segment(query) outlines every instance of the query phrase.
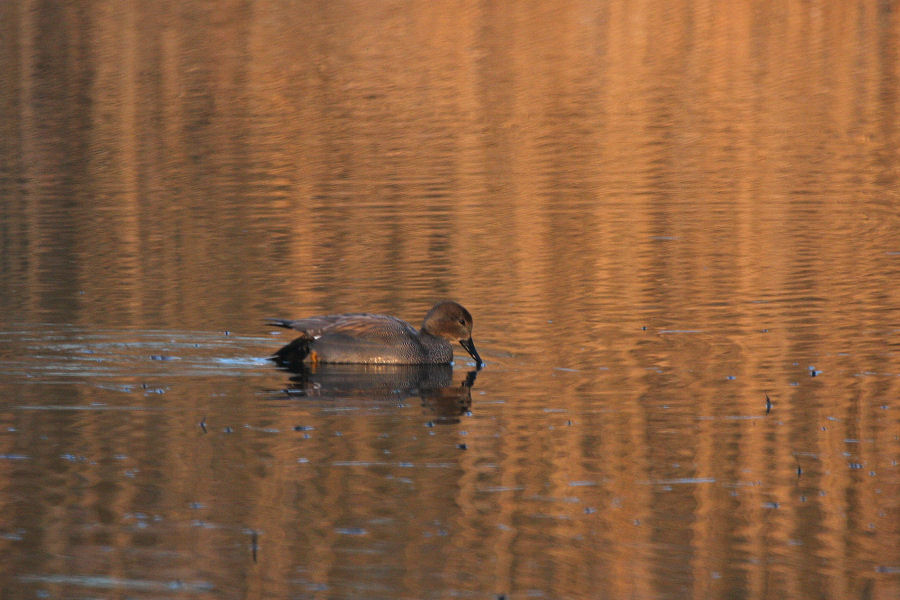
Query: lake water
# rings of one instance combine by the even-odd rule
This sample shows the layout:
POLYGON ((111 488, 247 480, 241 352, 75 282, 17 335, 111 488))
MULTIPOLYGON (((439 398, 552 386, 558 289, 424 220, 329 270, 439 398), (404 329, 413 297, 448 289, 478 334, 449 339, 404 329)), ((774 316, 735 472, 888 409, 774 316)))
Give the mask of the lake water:
POLYGON ((0 554, 0 598, 397 599, 894 599, 900 596, 900 9, 896 2, 341 2, 20 2, 0 3, 0 554), (428 307, 444 297, 461 301, 474 315, 474 340, 487 365, 479 372, 458 346, 454 368, 325 368, 298 374, 277 369, 266 357, 293 337, 263 319, 358 311, 391 313, 419 325, 428 307))

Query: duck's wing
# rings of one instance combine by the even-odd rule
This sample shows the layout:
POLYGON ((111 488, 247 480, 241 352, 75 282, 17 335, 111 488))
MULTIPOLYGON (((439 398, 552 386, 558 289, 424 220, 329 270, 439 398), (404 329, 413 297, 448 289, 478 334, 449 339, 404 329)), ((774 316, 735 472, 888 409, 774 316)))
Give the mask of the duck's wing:
POLYGON ((313 339, 332 335, 345 336, 361 340, 380 341, 398 340, 398 336, 415 336, 418 332, 412 325, 400 319, 391 316, 362 313, 319 316, 295 320, 269 319, 267 324, 296 330, 313 339))

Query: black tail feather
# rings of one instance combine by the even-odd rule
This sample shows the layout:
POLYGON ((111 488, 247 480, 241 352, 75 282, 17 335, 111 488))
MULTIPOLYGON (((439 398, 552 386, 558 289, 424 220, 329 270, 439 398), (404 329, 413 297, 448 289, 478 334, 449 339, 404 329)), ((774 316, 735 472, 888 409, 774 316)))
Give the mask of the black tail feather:
POLYGON ((278 365, 293 370, 298 370, 302 365, 304 360, 310 351, 310 343, 314 340, 305 336, 300 336, 276 351, 272 358, 278 365))
POLYGON ((292 328, 291 321, 286 319, 266 318, 265 323, 270 326, 274 326, 291 329, 292 328))

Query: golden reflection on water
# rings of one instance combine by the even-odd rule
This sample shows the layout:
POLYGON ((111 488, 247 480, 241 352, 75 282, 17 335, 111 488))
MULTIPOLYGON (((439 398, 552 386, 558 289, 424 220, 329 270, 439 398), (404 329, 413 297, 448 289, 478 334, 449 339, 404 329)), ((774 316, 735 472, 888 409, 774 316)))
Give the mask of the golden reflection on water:
POLYGON ((36 3, 0 3, 0 391, 0 550, 13 561, 0 572, 0 587, 11 597, 101 593, 151 598, 180 589, 196 597, 446 597, 452 595, 566 598, 893 598, 900 594, 898 359, 900 248, 898 99, 900 8, 893 2, 717 3, 710 2, 400 3, 36 3), (262 328, 261 319, 364 310, 396 314, 417 324, 426 307, 447 296, 461 301, 475 315, 475 340, 488 365, 467 388, 463 356, 449 381, 377 379, 378 393, 351 377, 295 379, 256 359, 285 341, 262 328))

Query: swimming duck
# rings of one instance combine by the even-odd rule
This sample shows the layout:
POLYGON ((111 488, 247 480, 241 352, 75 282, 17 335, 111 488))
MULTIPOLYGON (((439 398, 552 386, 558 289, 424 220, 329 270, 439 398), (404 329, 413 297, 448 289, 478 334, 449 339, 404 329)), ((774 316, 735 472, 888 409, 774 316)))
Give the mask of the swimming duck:
POLYGON ((470 312, 456 302, 444 301, 434 305, 425 316, 421 329, 417 329, 409 323, 393 316, 364 313, 357 313, 317 316, 295 320, 269 319, 266 324, 301 331, 300 336, 277 351, 273 358, 281 364, 296 366, 303 363, 406 364, 447 364, 453 361, 452 341, 458 341, 474 360, 479 370, 484 364, 476 349, 471 336, 473 321, 470 312))

